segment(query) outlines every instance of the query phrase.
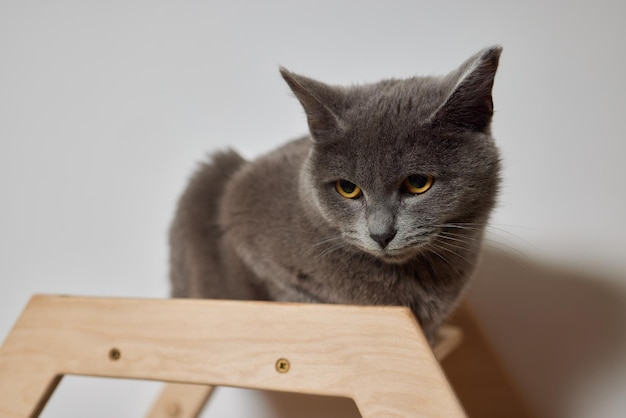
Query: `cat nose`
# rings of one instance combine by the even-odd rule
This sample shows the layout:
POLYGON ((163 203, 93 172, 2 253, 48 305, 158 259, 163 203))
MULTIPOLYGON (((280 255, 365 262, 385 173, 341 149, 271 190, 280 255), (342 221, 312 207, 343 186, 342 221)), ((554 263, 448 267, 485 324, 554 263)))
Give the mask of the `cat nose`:
POLYGON ((397 230, 395 229, 391 229, 379 234, 370 233, 370 237, 380 245, 381 249, 383 249, 392 241, 395 236, 397 232, 397 230))

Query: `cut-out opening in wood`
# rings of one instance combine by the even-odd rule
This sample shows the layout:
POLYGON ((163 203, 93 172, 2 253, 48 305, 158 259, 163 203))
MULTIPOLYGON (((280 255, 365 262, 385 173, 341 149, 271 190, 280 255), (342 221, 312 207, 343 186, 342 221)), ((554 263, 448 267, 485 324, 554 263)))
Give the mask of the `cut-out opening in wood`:
POLYGON ((261 418, 293 417, 302 418, 362 418, 353 399, 338 397, 334 397, 283 392, 251 390, 247 389, 218 387, 200 416, 202 418, 218 418, 226 416, 230 418, 246 418, 250 417, 261 418), (234 404, 242 399, 246 399, 246 404, 233 409, 234 404))
POLYGON ((372 307, 205 300, 155 300, 36 296, 31 300, 0 349, 0 417, 36 417, 62 376, 68 374, 155 380, 206 385, 228 386, 351 398, 364 418, 423 417, 461 417, 465 415, 414 317, 406 307, 372 307), (282 372, 276 368, 280 358, 289 360, 288 372, 282 372))
MULTIPOLYGON (((144 417, 163 386, 161 382, 141 380, 68 375, 64 376, 41 413, 39 418, 80 418, 139 417, 144 417)), ((226 387, 217 387, 203 409, 197 412, 199 418, 247 418, 251 417, 260 418, 295 417, 302 418, 362 418, 353 399, 346 398, 226 387)), ((164 408, 164 415, 170 418, 182 417, 196 414, 196 411, 186 411, 184 405, 173 402, 164 408)))
POLYGON ((163 387, 161 382, 141 380, 67 375, 64 376, 40 414, 40 418, 85 418, 135 417, 139 418, 144 417, 163 387))
MULTIPOLYGON (((340 397, 313 395, 297 393, 270 391, 225 387, 216 387, 210 400, 202 410, 197 413, 198 418, 217 418, 227 416, 231 418, 246 418, 250 417, 263 418, 296 417, 301 418, 361 418, 358 408, 352 399, 340 397)), ((192 410, 186 410, 184 405, 173 402, 164 406, 165 408, 158 416, 169 417, 181 417, 196 416, 196 412, 192 410)))

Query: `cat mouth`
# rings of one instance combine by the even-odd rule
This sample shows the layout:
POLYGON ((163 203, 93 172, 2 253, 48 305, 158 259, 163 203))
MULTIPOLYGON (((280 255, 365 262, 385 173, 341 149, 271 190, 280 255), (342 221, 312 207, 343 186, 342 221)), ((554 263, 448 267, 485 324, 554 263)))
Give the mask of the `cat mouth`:
POLYGON ((416 252, 412 251, 403 251, 405 252, 395 253, 384 252, 379 256, 383 261, 394 264, 401 264, 408 261, 415 256, 416 252))
POLYGON ((426 244, 427 243, 419 243, 399 249, 381 250, 377 256, 386 262, 397 264, 403 263, 408 261, 414 258, 419 254, 426 244))
POLYGON ((394 247, 393 245, 382 248, 364 245, 361 241, 348 236, 344 238, 349 243, 357 250, 368 254, 387 263, 396 264, 401 264, 408 261, 416 256, 423 251, 430 241, 429 235, 425 234, 418 239, 414 236, 412 241, 408 245, 401 247, 394 247))
POLYGON ((365 248, 361 246, 358 246, 359 250, 367 253, 387 263, 394 264, 402 264, 416 257, 421 251, 425 244, 421 243, 401 248, 389 249, 379 249, 365 248))

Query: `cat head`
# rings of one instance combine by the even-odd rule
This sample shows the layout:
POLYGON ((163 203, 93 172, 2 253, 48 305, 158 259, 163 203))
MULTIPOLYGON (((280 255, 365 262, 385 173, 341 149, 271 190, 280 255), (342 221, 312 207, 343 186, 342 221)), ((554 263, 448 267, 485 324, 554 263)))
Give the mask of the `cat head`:
POLYGON ((417 77, 349 87, 331 86, 281 69, 282 75, 305 110, 313 144, 301 174, 301 198, 352 246, 389 262, 403 262, 436 241, 442 230, 451 225, 472 225, 468 230, 482 230, 495 201, 499 178, 499 156, 490 133, 493 105, 491 91, 502 48, 494 47, 479 52, 454 71, 444 77, 417 77))

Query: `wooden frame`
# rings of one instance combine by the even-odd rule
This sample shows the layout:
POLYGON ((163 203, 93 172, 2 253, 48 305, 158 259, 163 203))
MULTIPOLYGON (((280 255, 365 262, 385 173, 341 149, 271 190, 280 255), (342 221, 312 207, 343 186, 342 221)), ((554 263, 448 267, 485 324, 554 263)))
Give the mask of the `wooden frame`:
MULTIPOLYGON (((208 398, 211 387, 197 385, 218 385, 353 398, 363 418, 422 417, 462 417, 466 416, 410 310, 399 307, 369 307, 265 302, 173 299, 161 300, 123 299, 50 296, 33 296, 0 349, 0 418, 37 417, 61 378, 65 374, 156 380, 171 382, 149 415, 153 418, 163 416, 192 417, 208 398), (185 398, 187 403, 170 403, 171 397, 185 398)), ((458 332, 450 335, 440 347, 440 355, 444 355, 458 339, 458 332)))

